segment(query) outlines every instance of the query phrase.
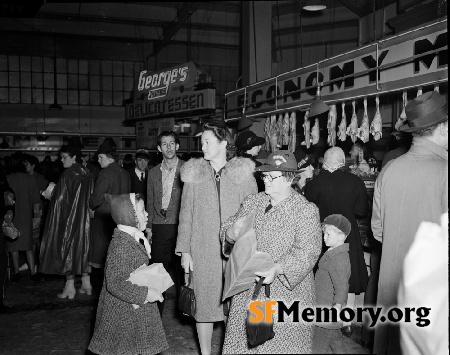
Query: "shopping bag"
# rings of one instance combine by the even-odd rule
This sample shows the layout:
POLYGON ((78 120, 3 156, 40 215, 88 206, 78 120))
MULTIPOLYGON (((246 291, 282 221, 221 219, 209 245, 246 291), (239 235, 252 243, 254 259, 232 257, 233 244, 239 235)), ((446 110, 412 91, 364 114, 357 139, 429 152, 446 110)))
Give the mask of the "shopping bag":
POLYGON ((178 302, 178 306, 182 313, 186 315, 191 317, 195 317, 196 311, 196 301, 195 297, 194 290, 190 287, 192 279, 192 271, 190 271, 187 285, 181 285, 180 290, 178 302))
MULTIPOLYGON (((274 338, 275 334, 273 327, 274 326, 273 321, 269 322, 262 321, 260 322, 250 322, 250 312, 248 309, 247 313, 246 326, 247 340, 250 347, 255 347, 260 345, 273 338, 274 338)), ((255 287, 254 291, 252 295, 252 301, 255 301, 257 298, 263 282, 265 278, 261 277, 255 287)), ((267 297, 270 297, 270 285, 265 285, 265 293, 267 297)))

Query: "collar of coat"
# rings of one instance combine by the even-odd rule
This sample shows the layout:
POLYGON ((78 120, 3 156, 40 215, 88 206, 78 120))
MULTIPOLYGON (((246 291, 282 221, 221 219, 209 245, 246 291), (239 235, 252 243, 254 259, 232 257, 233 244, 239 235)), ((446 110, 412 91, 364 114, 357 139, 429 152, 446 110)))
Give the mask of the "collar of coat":
MULTIPOLYGON (((222 178, 225 177, 230 179, 235 184, 240 185, 252 178, 255 167, 255 163, 251 159, 239 157, 236 157, 227 162, 222 172, 222 178)), ((186 183, 194 183, 198 184, 209 180, 212 176, 210 163, 203 158, 190 158, 181 168, 180 172, 182 181, 186 183)))
POLYGON ((335 255, 340 253, 349 252, 349 244, 347 243, 345 243, 341 245, 335 247, 330 250, 327 250, 325 254, 324 253, 324 257, 325 255, 330 258, 335 255))

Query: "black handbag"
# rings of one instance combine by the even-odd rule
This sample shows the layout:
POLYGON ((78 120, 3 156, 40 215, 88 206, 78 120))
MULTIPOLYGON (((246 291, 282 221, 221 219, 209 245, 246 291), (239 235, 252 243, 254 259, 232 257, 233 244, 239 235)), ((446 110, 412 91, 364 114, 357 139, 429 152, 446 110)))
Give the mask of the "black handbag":
POLYGON ((188 285, 182 285, 180 288, 180 292, 178 302, 178 306, 182 313, 186 315, 191 317, 195 317, 196 311, 196 301, 194 291, 192 288, 190 288, 192 277, 192 271, 189 271, 188 285))
MULTIPOLYGON (((252 347, 258 346, 275 337, 275 333, 273 327, 273 318, 271 323, 261 321, 263 322, 254 323, 249 321, 250 315, 250 311, 247 311, 246 328, 247 338, 249 346, 252 347)), ((263 282, 265 278, 261 277, 255 287, 254 291, 252 295, 252 301, 255 301, 257 298, 263 282)), ((265 285, 265 293, 267 297, 270 297, 270 285, 265 285)))

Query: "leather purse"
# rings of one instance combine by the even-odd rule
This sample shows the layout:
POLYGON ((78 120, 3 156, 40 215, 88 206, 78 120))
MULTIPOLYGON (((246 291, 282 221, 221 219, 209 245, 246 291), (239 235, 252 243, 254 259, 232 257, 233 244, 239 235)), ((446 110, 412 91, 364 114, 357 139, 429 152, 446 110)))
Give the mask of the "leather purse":
MULTIPOLYGON (((257 323, 250 322, 250 311, 247 311, 246 327, 247 339, 248 343, 250 347, 256 347, 275 337, 275 333, 273 329, 273 318, 271 322, 266 322, 262 321, 257 323)), ((252 301, 255 301, 257 298, 263 282, 265 278, 261 277, 255 287, 254 291, 252 295, 252 301)), ((266 284, 265 287, 265 293, 267 297, 270 297, 270 285, 266 284)))
POLYGON ((189 274, 188 281, 187 285, 182 285, 180 288, 179 298, 178 301, 178 306, 181 312, 186 315, 191 317, 195 317, 196 311, 196 300, 194 290, 190 287, 192 278, 192 272, 190 269, 189 274))

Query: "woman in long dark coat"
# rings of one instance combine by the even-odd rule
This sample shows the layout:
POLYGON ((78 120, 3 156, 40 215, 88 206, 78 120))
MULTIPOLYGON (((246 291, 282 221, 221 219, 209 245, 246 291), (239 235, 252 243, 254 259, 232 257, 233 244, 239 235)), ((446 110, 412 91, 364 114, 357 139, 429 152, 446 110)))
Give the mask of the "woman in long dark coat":
MULTIPOLYGON (((89 200, 89 206, 94 212, 94 217, 92 222, 89 258, 89 264, 94 268, 99 269, 103 269, 105 263, 108 247, 116 225, 111 216, 109 203, 105 200, 104 195, 108 194, 117 195, 131 193, 130 176, 126 169, 121 168, 117 162, 117 155, 115 147, 112 146, 107 139, 100 146, 97 152, 99 162, 102 169, 98 175, 97 179, 94 186, 94 190, 89 200)), ((102 276, 97 274, 93 274, 94 283, 101 282, 102 276)))
POLYGON ((81 151, 77 148, 65 145, 61 149, 61 160, 65 169, 52 192, 48 214, 43 235, 40 253, 40 262, 39 269, 41 273, 65 275, 66 283, 63 292, 56 297, 73 299, 76 292, 74 284, 75 275, 82 275, 82 286, 79 292, 90 294, 92 289, 89 273, 90 269, 88 261, 90 230, 90 222, 88 201, 93 189, 93 175, 81 163, 81 151))
POLYGON ((361 240, 356 218, 365 217, 369 211, 369 205, 367 192, 364 182, 357 176, 349 172, 339 169, 345 166, 345 155, 342 149, 338 147, 334 147, 327 150, 325 154, 323 167, 319 174, 306 184, 304 196, 311 202, 315 203, 319 207, 321 221, 330 214, 341 214, 347 218, 351 223, 352 229, 345 242, 349 244, 349 250, 351 266, 351 273, 349 285, 349 298, 347 302, 347 307, 353 307, 354 303, 355 295, 365 291, 368 280, 368 275, 365 263, 361 240))
POLYGON ((14 274, 11 277, 11 281, 20 281, 19 260, 19 251, 25 251, 27 261, 31 275, 32 281, 38 281, 38 277, 36 274, 35 263, 35 259, 33 251, 32 223, 33 217, 40 218, 39 206, 40 196, 38 186, 35 179, 26 173, 26 169, 23 163, 23 157, 21 153, 13 153, 6 167, 7 169, 7 178, 9 185, 14 192, 15 196, 15 215, 13 221, 14 226, 20 231, 20 237, 14 240, 6 240, 7 250, 11 253, 14 270, 14 274))

